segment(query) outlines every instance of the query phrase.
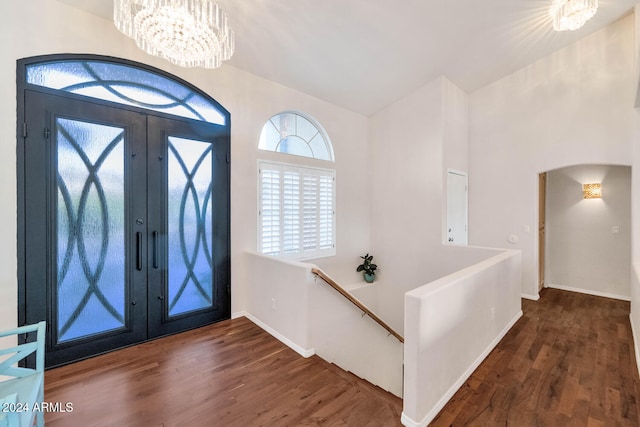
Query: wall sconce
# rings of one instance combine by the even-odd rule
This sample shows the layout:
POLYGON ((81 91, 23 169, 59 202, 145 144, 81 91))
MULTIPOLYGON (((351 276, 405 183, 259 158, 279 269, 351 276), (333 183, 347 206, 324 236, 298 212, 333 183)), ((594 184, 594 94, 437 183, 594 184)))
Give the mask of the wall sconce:
POLYGON ((584 199, 598 199, 602 198, 601 183, 590 183, 588 184, 582 184, 583 196, 584 199))

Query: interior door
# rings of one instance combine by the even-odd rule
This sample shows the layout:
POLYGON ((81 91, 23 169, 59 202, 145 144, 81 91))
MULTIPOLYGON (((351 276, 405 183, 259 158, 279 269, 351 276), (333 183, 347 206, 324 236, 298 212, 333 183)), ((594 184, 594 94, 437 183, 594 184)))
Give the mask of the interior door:
POLYGON ((199 326, 229 317, 229 168, 228 164, 229 136, 222 126, 161 117, 62 96, 25 91, 25 127, 28 131, 24 140, 25 284, 25 321, 29 323, 48 320, 46 366, 55 366, 163 335, 199 326))
POLYGON ((447 244, 468 245, 467 223, 468 217, 467 174, 463 172, 449 170, 447 174, 447 244))

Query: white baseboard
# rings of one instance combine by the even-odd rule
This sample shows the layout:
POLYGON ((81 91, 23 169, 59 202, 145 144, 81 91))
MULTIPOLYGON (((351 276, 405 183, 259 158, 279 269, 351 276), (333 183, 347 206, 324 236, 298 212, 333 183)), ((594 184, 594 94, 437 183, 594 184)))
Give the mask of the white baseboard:
POLYGON ((426 426, 426 418, 422 421, 425 423, 418 423, 414 421, 410 418, 403 412, 402 411, 401 418, 401 422, 403 426, 410 427, 421 427, 426 426))
POLYGON ((537 301, 540 299, 539 295, 537 295, 523 294, 525 293, 521 294, 521 298, 527 299, 530 300, 537 301))
POLYGON ((278 332, 249 313, 244 311, 240 311, 232 314, 232 318, 246 317, 258 326, 302 356, 306 358, 313 356, 315 353, 315 349, 305 349, 295 343, 278 332))
POLYGON ((242 311, 238 312, 235 312, 231 314, 231 319, 236 319, 242 317, 247 317, 246 314, 246 312, 242 311))
POLYGON ((636 361, 636 366, 638 370, 639 376, 640 374, 640 353, 637 342, 636 337, 637 336, 635 332, 633 319, 630 312, 629 318, 630 318, 631 329, 632 331, 632 338, 634 346, 636 361))
POLYGON ((614 299, 626 301, 631 301, 630 296, 625 296, 603 292, 571 287, 561 285, 553 284, 549 284, 544 287, 574 292, 596 296, 614 299))
POLYGON ((438 414, 446 404, 484 360, 514 325, 523 315, 523 311, 519 311, 516 315, 487 347, 465 372, 461 376, 440 400, 423 419, 419 422, 414 421, 403 412, 401 417, 401 421, 404 426, 411 427, 426 427, 438 414))

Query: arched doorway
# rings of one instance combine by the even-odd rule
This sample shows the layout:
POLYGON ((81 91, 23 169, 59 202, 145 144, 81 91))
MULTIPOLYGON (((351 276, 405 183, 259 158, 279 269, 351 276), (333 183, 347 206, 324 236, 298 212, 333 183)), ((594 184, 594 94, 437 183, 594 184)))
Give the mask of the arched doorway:
POLYGON ((48 321, 46 366, 59 365, 152 338, 189 329, 230 317, 229 218, 229 164, 230 114, 214 100, 179 78, 139 63, 91 55, 54 55, 18 60, 18 128, 22 130, 17 142, 18 182, 19 324, 48 321))

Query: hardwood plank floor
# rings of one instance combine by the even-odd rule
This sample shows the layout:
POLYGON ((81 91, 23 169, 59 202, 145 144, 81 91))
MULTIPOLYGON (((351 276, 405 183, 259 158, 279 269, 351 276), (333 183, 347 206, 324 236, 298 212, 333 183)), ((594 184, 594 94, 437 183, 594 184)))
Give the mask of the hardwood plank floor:
MULTIPOLYGON (((47 426, 327 426, 400 426, 401 400, 316 357, 304 359, 246 319, 240 318, 143 344, 46 372, 45 401, 73 404, 73 413, 46 413, 47 426)), ((629 321, 629 303, 621 301, 544 288, 539 302, 523 300, 523 316, 432 422, 431 426, 563 426, 640 426, 640 388, 629 321)))
POLYGON ((45 375, 45 401, 73 405, 73 412, 47 412, 45 419, 47 427, 133 426, 137 427, 156 426, 400 426, 402 400, 314 356, 306 360, 245 318, 239 318, 146 343, 47 371, 45 375))
POLYGON ((543 289, 539 302, 523 300, 523 316, 432 422, 430 426, 513 426, 517 427, 540 426, 552 427, 577 426, 640 426, 640 381, 636 365, 629 318, 630 303, 621 301, 547 288, 543 289))

